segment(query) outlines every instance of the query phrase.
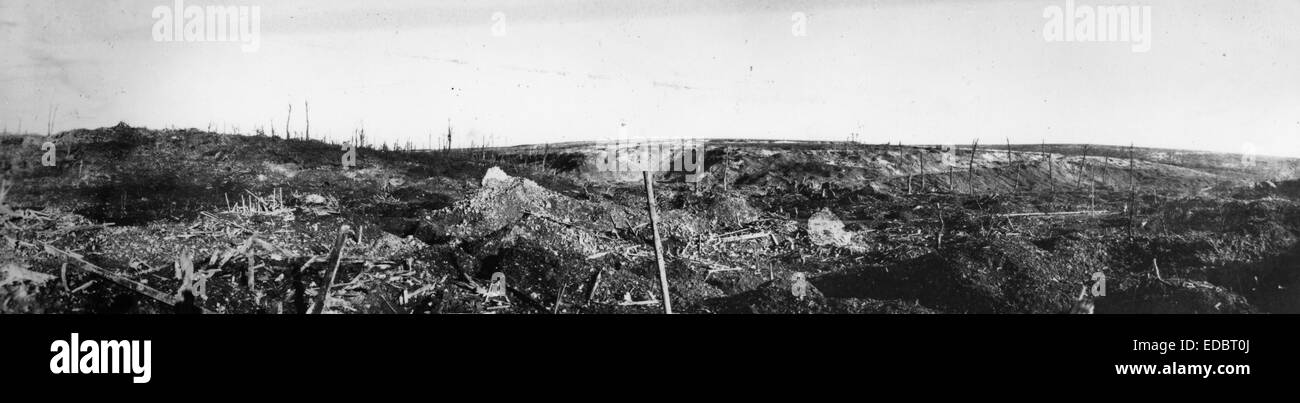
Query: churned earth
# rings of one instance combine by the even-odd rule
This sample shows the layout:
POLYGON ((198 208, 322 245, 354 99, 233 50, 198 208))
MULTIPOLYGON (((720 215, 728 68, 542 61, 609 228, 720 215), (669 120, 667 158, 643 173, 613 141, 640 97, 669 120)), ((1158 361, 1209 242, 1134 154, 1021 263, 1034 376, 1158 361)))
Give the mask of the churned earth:
MULTIPOLYGON (((658 313, 664 310, 645 194, 640 172, 607 173, 592 161, 607 147, 592 143, 429 151, 358 148, 357 167, 343 168, 341 145, 312 140, 119 126, 51 135, 0 137, 0 236, 0 313, 500 313, 658 313), (55 166, 41 165, 46 141, 56 143, 55 166)), ((1298 160, 1260 156, 1244 164, 1240 155, 1088 145, 932 146, 815 142, 703 141, 704 169, 699 182, 687 183, 682 172, 653 175, 673 311, 692 313, 1066 313, 1085 305, 1098 313, 1300 313, 1298 160)))

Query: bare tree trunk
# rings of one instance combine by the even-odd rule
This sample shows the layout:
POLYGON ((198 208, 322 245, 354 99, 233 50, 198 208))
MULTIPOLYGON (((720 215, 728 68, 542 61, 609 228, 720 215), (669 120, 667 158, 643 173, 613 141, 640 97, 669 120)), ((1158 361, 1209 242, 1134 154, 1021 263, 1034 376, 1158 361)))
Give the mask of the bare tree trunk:
POLYGON ((974 194, 973 169, 973 161, 977 152, 978 148, 978 138, 973 143, 971 154, 968 165, 968 182, 969 194, 974 194))
POLYGON ((947 190, 951 193, 955 193, 955 190, 953 181, 954 171, 953 167, 949 167, 948 179, 948 183, 949 189, 947 190))
POLYGON ((1052 164, 1052 155, 1046 152, 1045 143, 1044 139, 1041 146, 1043 154, 1046 158, 1049 176, 1050 195, 1052 196, 1052 200, 1055 201, 1055 191, 1054 172, 1054 168, 1052 164))
POLYGON ((1006 138, 1007 146, 1008 167, 1016 172, 1016 181, 1012 185, 1012 192, 1018 191, 1018 186, 1020 179, 1020 175, 1019 171, 1015 166, 1010 143, 1009 142, 1009 137, 1006 138))
POLYGON ((285 131, 286 135, 286 139, 290 139, 291 138, 290 129, 290 123, 292 111, 292 104, 288 104, 288 113, 286 119, 286 127, 285 131))
POLYGON ((49 110, 47 128, 47 137, 52 135, 54 124, 54 117, 58 111, 58 106, 51 105, 49 110))
POLYGON ((309 109, 309 105, 307 101, 304 101, 305 125, 306 123, 305 132, 305 139, 310 141, 310 128, 309 109))

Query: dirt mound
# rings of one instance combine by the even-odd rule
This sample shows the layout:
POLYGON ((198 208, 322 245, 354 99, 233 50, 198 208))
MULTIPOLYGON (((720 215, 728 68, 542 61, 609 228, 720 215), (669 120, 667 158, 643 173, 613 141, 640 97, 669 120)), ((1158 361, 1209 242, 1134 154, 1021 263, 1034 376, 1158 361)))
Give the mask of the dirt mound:
MULTIPOLYGON (((434 212, 422 222, 416 232, 418 237, 427 242, 436 244, 465 239, 478 239, 526 225, 525 230, 546 228, 548 232, 580 232, 592 236, 611 230, 609 223, 628 223, 640 221, 632 211, 615 205, 580 201, 542 187, 528 179, 508 176, 498 168, 493 167, 482 181, 483 186, 468 198, 449 207, 434 212), (604 218, 598 222, 592 218, 604 218)), ((599 252, 587 246, 577 246, 578 250, 589 253, 599 252)))
MULTIPOLYGON (((935 147, 797 142, 712 141, 706 152, 707 171, 699 183, 679 183, 679 173, 657 174, 656 193, 670 290, 678 312, 835 313, 1054 313, 1066 311, 1094 272, 1107 275, 1109 295, 1095 299, 1098 312, 1295 312, 1300 310, 1300 208, 1297 182, 1280 176, 1262 177, 1235 165, 1194 166, 1179 158, 1139 159, 1132 175, 1117 148, 1014 147, 1013 153, 981 148, 969 173, 970 151, 935 147), (814 286, 797 292, 788 277, 806 272, 814 286), (1156 280, 1150 261, 1158 260, 1164 280, 1156 280), (1202 191, 1209 182, 1230 184, 1223 189, 1202 191), (1130 177, 1139 185, 1136 196, 1127 190, 1130 177)), ((342 225, 361 230, 360 243, 344 246, 328 312, 660 313, 658 273, 640 173, 590 172, 590 155, 581 148, 542 147, 526 153, 386 151, 359 148, 356 168, 341 168, 338 144, 261 136, 234 136, 191 130, 151 130, 120 126, 58 134, 59 166, 39 167, 41 136, 0 138, 0 161, 16 159, 28 167, 9 172, 18 185, 8 202, 16 210, 31 209, 48 218, 75 211, 73 220, 16 219, 21 228, 3 228, 4 249, 33 271, 58 276, 62 259, 27 243, 40 240, 87 257, 93 263, 171 294, 181 285, 166 269, 192 251, 195 270, 214 276, 199 304, 215 313, 302 312, 322 291, 323 259, 342 225), (245 208, 270 194, 280 194, 271 210, 245 208), (485 288, 498 272, 510 288, 505 294, 485 288)), ((58 282, 44 284, 42 308, 70 312, 166 312, 166 308, 79 270, 68 274, 74 293, 49 292, 58 282)), ((35 288, 10 283, 0 303, 29 300, 35 288)))
MULTIPOLYGON (((587 311, 610 312, 636 312, 659 309, 641 302, 658 299, 657 271, 650 269, 651 261, 640 258, 652 252, 639 238, 648 230, 647 219, 638 211, 606 202, 579 200, 547 189, 528 179, 509 176, 497 168, 491 168, 482 182, 483 186, 463 201, 431 213, 416 232, 420 239, 435 245, 448 244, 468 252, 472 263, 459 265, 471 277, 486 279, 494 272, 503 272, 524 301, 533 300, 537 306, 553 306, 555 300, 581 301, 587 311), (587 307, 588 298, 597 305, 587 307)), ((720 295, 717 289, 693 277, 688 269, 669 264, 676 268, 670 274, 673 292, 690 300, 720 295)), ((667 233, 701 233, 700 219, 672 209, 661 216, 667 233)))
POLYGON ((1292 198, 1300 198, 1300 180, 1296 180, 1288 180, 1277 182, 1275 191, 1280 194, 1282 194, 1292 198))
POLYGON ((1222 233, 1256 233, 1273 231, 1272 227, 1280 226, 1292 231, 1300 231, 1300 202, 1274 197, 1247 200, 1221 199, 1206 197, 1187 197, 1160 203, 1155 207, 1159 212, 1145 216, 1145 221, 1159 229, 1183 231, 1212 231, 1222 233))
POLYGON ((732 296, 712 299, 704 302, 710 309, 720 313, 773 313, 792 314, 827 313, 828 309, 825 296, 813 286, 807 285, 796 287, 795 275, 788 278, 780 278, 760 284, 756 289, 740 293, 732 296), (803 294, 797 297, 796 293, 803 294))
POLYGON ((898 300, 886 301, 863 298, 828 298, 815 287, 810 284, 801 289, 794 275, 766 282, 754 289, 731 296, 706 300, 705 305, 711 312, 735 314, 903 314, 910 313, 931 314, 936 312, 917 303, 898 300))
POLYGON ((369 242, 366 248, 368 254, 378 257, 394 260, 401 260, 411 256, 423 249, 426 245, 418 241, 408 238, 404 238, 396 236, 390 233, 384 232, 377 238, 369 242))
MULTIPOLYGON (((537 242, 525 238, 498 248, 491 254, 481 259, 481 264, 473 274, 475 278, 487 279, 497 272, 504 273, 510 288, 514 291, 511 297, 526 308, 531 308, 544 310, 548 307, 553 307, 557 300, 574 302, 580 300, 584 290, 582 287, 596 268, 590 265, 583 256, 559 253, 537 242)), ((641 281, 642 289, 638 289, 638 296, 656 288, 651 287, 652 282, 641 281)), ((622 282, 610 281, 610 283, 624 284, 622 282)))
POLYGON ((890 301, 884 301, 867 299, 849 298, 840 299, 832 298, 828 300, 828 309, 836 313, 859 314, 937 314, 938 312, 923 306, 918 303, 898 300, 890 301))
POLYGON ((1167 280, 1146 279, 1136 286, 1113 291, 1107 297, 1096 300, 1096 313, 1159 314, 1256 313, 1255 309, 1242 297, 1222 287, 1202 281, 1178 279, 1166 279, 1167 280))
POLYGON ((481 186, 488 187, 500 182, 507 182, 512 178, 498 167, 491 167, 485 174, 481 182, 481 186))
POLYGON ((1233 176, 1219 171, 1169 160, 1137 160, 1130 171, 1128 160, 1117 157, 1116 151, 1105 147, 1077 148, 1048 147, 1044 152, 1037 146, 1017 145, 1010 154, 1005 149, 980 147, 973 155, 968 145, 957 149, 934 146, 873 145, 849 143, 822 144, 806 143, 769 144, 718 141, 710 143, 706 168, 710 181, 706 187, 721 185, 725 181, 731 188, 750 187, 802 191, 826 188, 848 190, 869 188, 893 194, 913 192, 968 192, 1081 191, 1126 189, 1132 181, 1145 190, 1184 191, 1211 186, 1233 176))
MULTIPOLYGON (((649 239, 648 214, 642 209, 625 207, 608 201, 579 200, 543 187, 529 179, 509 176, 496 167, 482 180, 483 186, 470 196, 448 208, 435 211, 420 223, 415 235, 426 242, 437 244, 458 240, 526 236, 554 241, 556 247, 582 254, 607 252, 623 243, 618 240, 618 236, 631 235, 639 239, 649 239)), ((660 214, 664 237, 683 241, 713 229, 706 221, 688 212, 668 209, 660 214)), ((733 209, 733 218, 742 219, 749 216, 742 207, 733 209)))
POLYGON ((813 280, 828 296, 843 298, 897 299, 918 301, 925 306, 939 308, 946 312, 993 313, 1057 313, 1066 311, 1089 274, 1082 268, 1057 265, 1051 255, 1027 241, 1018 238, 974 242, 947 247, 942 251, 887 267, 863 267, 828 273, 813 280))
POLYGON ((94 144, 94 152, 103 153, 109 156, 123 156, 137 147, 153 143, 156 133, 142 128, 134 128, 122 122, 114 126, 96 129, 79 129, 60 133, 54 137, 58 143, 67 145, 72 144, 94 144))

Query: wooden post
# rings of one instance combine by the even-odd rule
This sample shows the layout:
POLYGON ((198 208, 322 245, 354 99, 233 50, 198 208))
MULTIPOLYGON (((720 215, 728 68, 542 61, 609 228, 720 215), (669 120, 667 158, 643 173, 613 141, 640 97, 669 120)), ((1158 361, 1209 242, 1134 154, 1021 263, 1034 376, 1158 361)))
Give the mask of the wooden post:
POLYGON ((1008 167, 1016 172, 1017 176, 1016 182, 1012 183, 1012 190, 1013 194, 1018 189, 1018 185, 1020 180, 1020 173, 1018 169, 1017 170, 1014 163, 1014 159, 1009 141, 1009 137, 1006 138, 1007 145, 1008 167))
POLYGON ((47 132, 46 136, 48 137, 52 135, 52 131, 54 126, 54 121, 53 117, 58 113, 58 107, 54 105, 50 105, 50 110, 48 116, 47 128, 47 132))
POLYGON ((1095 209, 1095 181, 1090 181, 1090 209, 1096 210, 1095 209))
POLYGON ((653 174, 649 171, 643 171, 643 175, 647 197, 647 206, 650 217, 655 249, 657 265, 659 273, 664 309, 665 314, 672 314, 672 309, 665 266, 659 232, 659 224, 653 188, 653 174))
POLYGON ((926 193, 926 178, 925 163, 925 159, 928 153, 928 148, 923 146, 920 155, 919 161, 920 167, 920 173, 919 173, 921 181, 921 192, 926 193))
POLYGON ((974 194, 973 169, 973 161, 977 152, 978 146, 978 139, 974 140, 968 166, 968 182, 969 194, 974 194))
POLYGON ((348 235, 355 235, 358 244, 360 240, 359 232, 362 228, 358 228, 358 232, 352 232, 350 225, 342 225, 336 238, 331 251, 327 259, 328 274, 324 285, 320 290, 319 295, 320 301, 314 308, 312 314, 322 314, 328 306, 329 300, 329 294, 333 286, 339 266, 341 261, 343 249, 348 235))

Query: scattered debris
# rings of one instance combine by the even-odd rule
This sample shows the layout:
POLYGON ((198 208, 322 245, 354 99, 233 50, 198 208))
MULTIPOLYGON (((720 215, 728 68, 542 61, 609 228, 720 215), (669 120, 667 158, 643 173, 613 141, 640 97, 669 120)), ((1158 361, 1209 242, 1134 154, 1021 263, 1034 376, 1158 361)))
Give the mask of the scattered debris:
POLYGON ((342 225, 339 230, 329 254, 328 258, 326 259, 329 269, 325 284, 318 292, 320 301, 317 304, 313 314, 321 314, 328 308, 330 301, 330 294, 337 274, 346 240, 348 235, 356 236, 349 225, 342 225))
POLYGON ((807 281, 807 277, 806 273, 800 272, 796 272, 791 275, 791 292, 794 297, 799 300, 802 300, 808 296, 810 288, 812 288, 811 284, 807 281))
MULTIPOLYGON (((792 142, 710 141, 707 155, 727 163, 705 165, 698 183, 682 183, 676 173, 655 175, 665 276, 672 280, 668 295, 661 294, 646 197, 630 175, 589 175, 584 145, 552 146, 544 159, 508 148, 425 157, 419 154, 366 150, 364 168, 338 170, 338 146, 265 137, 220 136, 195 130, 147 130, 125 127, 70 131, 55 136, 80 152, 71 170, 35 172, 12 166, 0 190, 0 256, 37 276, 58 276, 63 293, 39 292, 32 280, 0 285, 0 311, 102 312, 105 297, 137 292, 183 311, 193 306, 220 313, 654 313, 670 299, 680 312, 827 313, 1094 312, 1300 312, 1300 285, 1290 271, 1300 244, 1300 182, 1290 178, 1300 163, 1280 158, 1253 170, 1236 168, 1230 155, 1168 153, 1119 162, 1128 149, 1093 147, 1083 153, 1066 145, 997 151, 963 149, 959 160, 928 147, 792 142), (1109 270, 1112 296, 1076 298, 1075 287, 1099 270, 1109 270), (346 224, 356 232, 354 238, 336 232, 346 224), (69 264, 95 277, 66 272, 69 264)), ((138 304, 131 312, 168 312, 152 304, 138 304)), ((5 147, 0 153, 12 157, 24 147, 5 147)))
POLYGON ((483 295, 486 301, 494 298, 504 298, 508 301, 506 278, 504 273, 496 272, 492 276, 489 285, 483 295))
MULTIPOLYGON (((85 261, 81 255, 61 250, 48 244, 44 244, 45 251, 52 255, 63 256, 74 261, 79 264, 82 269, 100 276, 114 283, 168 305, 174 305, 179 301, 169 294, 164 293, 133 280, 85 261)), ((73 293, 78 292, 75 289, 73 293)), ((78 289, 86 286, 84 285, 78 289)))

